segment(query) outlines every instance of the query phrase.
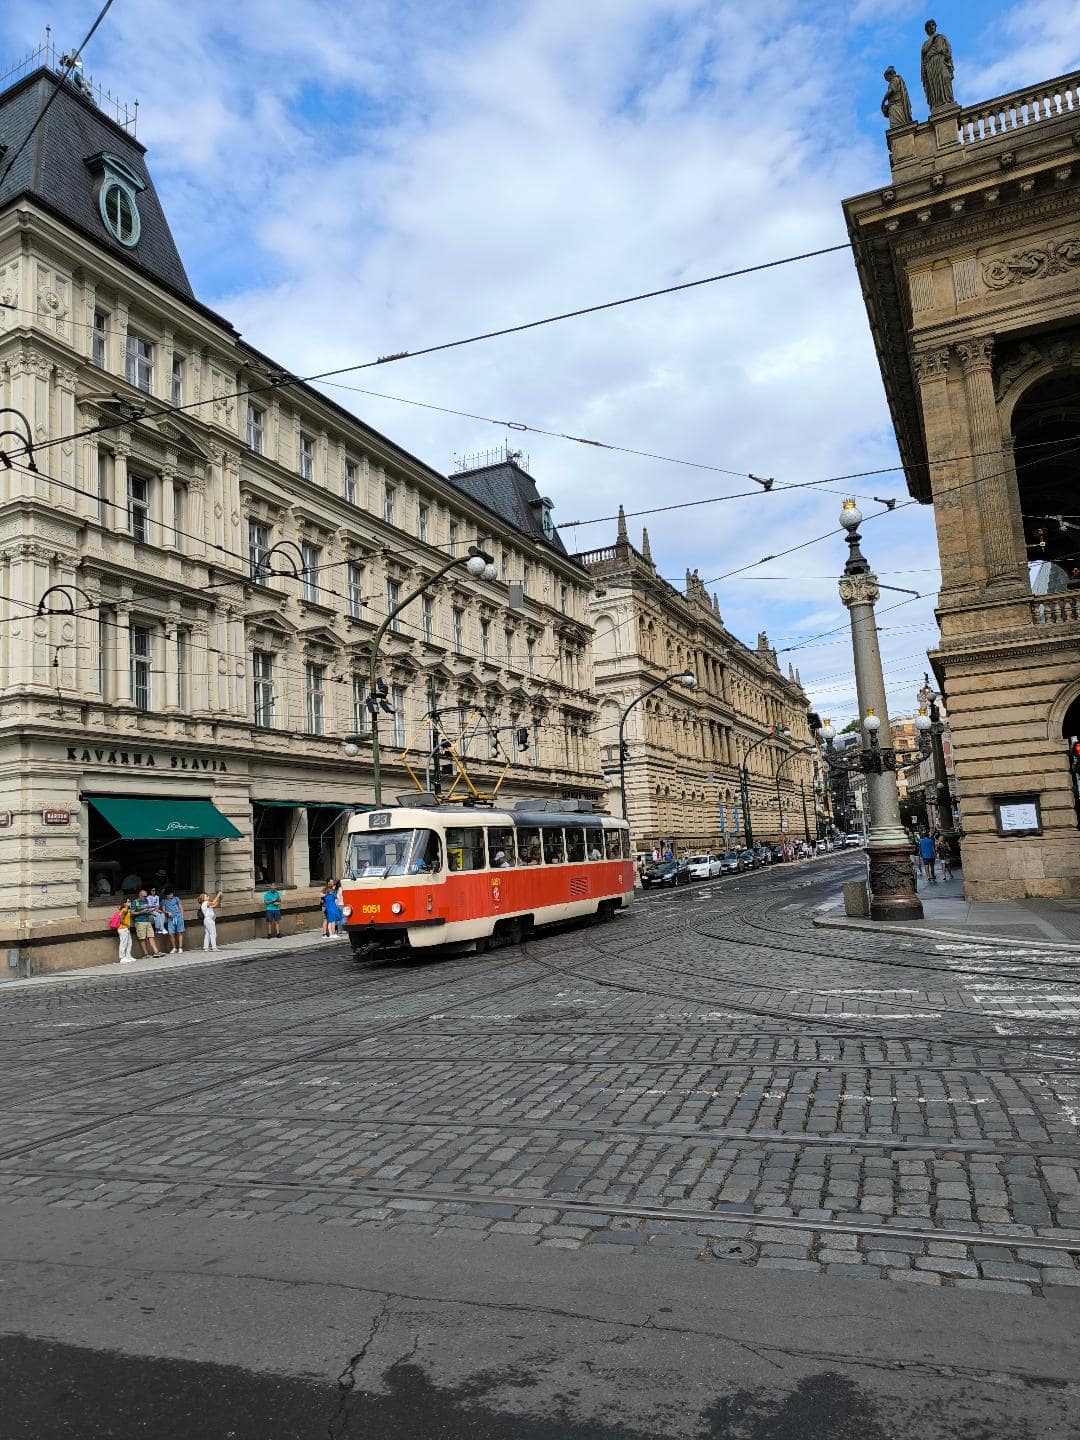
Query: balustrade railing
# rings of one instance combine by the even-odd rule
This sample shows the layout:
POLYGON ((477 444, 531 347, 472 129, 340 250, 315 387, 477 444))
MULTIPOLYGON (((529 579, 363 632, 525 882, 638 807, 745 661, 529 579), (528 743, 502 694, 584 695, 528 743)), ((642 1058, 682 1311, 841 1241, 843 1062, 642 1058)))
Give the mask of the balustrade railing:
POLYGON ((957 118, 958 139, 963 146, 1000 138, 1039 123, 1065 117, 1080 118, 1080 73, 1074 73, 963 109, 957 118))
POLYGON ((1058 625, 1080 621, 1080 593, 1062 593, 1037 598, 1030 601, 1032 618, 1036 625, 1058 625))

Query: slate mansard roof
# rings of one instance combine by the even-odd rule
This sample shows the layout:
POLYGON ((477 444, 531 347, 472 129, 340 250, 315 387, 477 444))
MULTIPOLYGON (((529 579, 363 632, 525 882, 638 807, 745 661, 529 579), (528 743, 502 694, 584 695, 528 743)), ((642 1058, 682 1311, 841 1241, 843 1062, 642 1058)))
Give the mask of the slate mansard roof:
POLYGON ((97 244, 191 302, 196 299, 145 163, 145 148, 58 75, 40 68, 0 95, 0 145, 7 149, 0 157, 0 173, 23 142, 51 96, 56 95, 28 145, 22 151, 0 189, 0 209, 7 209, 20 197, 29 197, 97 244), (147 187, 137 197, 142 229, 137 244, 130 249, 115 242, 102 221, 97 198, 98 177, 86 162, 103 151, 119 157, 147 187))
POLYGON ((549 541, 543 529, 543 505, 535 482, 530 475, 512 460, 491 465, 452 474, 448 478, 453 485, 497 514, 514 528, 533 539, 545 543, 561 555, 569 556, 557 530, 549 541))

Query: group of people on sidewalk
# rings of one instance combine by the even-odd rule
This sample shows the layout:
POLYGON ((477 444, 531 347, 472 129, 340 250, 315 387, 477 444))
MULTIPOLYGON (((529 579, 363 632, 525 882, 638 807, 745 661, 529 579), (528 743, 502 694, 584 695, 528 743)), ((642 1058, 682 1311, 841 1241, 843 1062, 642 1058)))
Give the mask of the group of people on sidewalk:
MULTIPOLYGON (((169 954, 183 954, 187 926, 182 901, 170 887, 160 894, 153 885, 149 890, 140 888, 135 896, 122 898, 108 925, 117 933, 120 963, 132 963, 137 957, 133 953, 133 941, 140 946, 142 958, 161 955, 167 938, 169 954)), ((323 938, 337 938, 342 935, 345 916, 339 896, 337 882, 330 881, 324 887, 321 899, 323 938)), ((203 925, 203 951, 217 951, 217 912, 223 894, 219 891, 212 895, 204 891, 197 899, 197 918, 203 925)), ((281 938, 282 896, 278 887, 271 883, 262 895, 267 938, 281 938)))
POLYGON ((924 878, 931 883, 937 883, 937 865, 941 864, 942 880, 952 879, 952 857, 950 849, 940 830, 935 830, 931 833, 925 830, 920 835, 916 843, 916 847, 924 878))

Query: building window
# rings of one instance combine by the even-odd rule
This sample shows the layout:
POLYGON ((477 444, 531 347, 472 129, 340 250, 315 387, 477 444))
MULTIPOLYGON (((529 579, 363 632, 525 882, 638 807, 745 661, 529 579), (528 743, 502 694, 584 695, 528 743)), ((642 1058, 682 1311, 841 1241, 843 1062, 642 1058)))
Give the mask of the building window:
POLYGON ((384 494, 384 520, 388 525, 395 525, 396 499, 396 490, 392 485, 386 484, 384 494))
POLYGON ((177 631, 175 638, 176 677, 176 706, 183 711, 186 707, 187 675, 187 636, 185 631, 177 631))
POLYGON ((462 608, 455 606, 452 613, 453 629, 453 641, 456 652, 461 653, 464 649, 464 612, 462 608))
POLYGON ((151 393, 153 381, 154 345, 135 334, 129 334, 126 341, 125 376, 129 383, 144 392, 151 393))
POLYGON ((300 477, 309 481, 314 479, 315 457, 315 442, 313 437, 301 432, 299 438, 298 465, 300 477))
MULTIPOLYGON (((388 579, 386 583, 386 609, 389 616, 400 601, 400 586, 398 582, 388 579)), ((390 630, 397 632, 400 628, 400 617, 395 615, 389 625, 390 630)))
POLYGON ((365 677, 355 674, 352 678, 352 716, 354 733, 362 735, 368 732, 370 721, 370 713, 367 702, 367 681, 365 677))
POLYGON ((526 661, 527 675, 532 676, 535 672, 535 650, 536 642, 534 637, 528 637, 526 644, 526 661))
POLYGON ((320 583, 321 548, 305 542, 301 547, 303 563, 303 600, 313 603, 322 603, 320 583))
POLYGON ((568 604, 569 594, 567 585, 560 585, 560 611, 564 616, 568 614, 568 604))
POLYGON ((129 530, 134 540, 141 543, 149 543, 149 481, 143 477, 128 474, 128 518, 129 530))
POLYGON ((343 480, 343 496, 348 503, 355 504, 357 499, 358 475, 358 468, 355 462, 345 461, 343 480))
POLYGON ((265 423, 266 412, 256 405, 249 403, 247 408, 246 437, 248 447, 255 453, 260 454, 264 453, 265 423))
POLYGON ((513 662, 513 652, 514 632, 508 629, 504 632, 505 648, 506 666, 508 669, 512 668, 513 662))
POLYGON ((489 658, 490 623, 486 620, 482 620, 480 626, 481 648, 481 658, 486 662, 489 658))
POLYGON ((109 524, 109 514, 111 497, 113 457, 110 452, 99 447, 97 461, 97 498, 98 522, 103 528, 109 524))
POLYGON ((527 595, 529 591, 530 580, 531 576, 530 571, 530 566, 524 562, 522 572, 522 589, 523 595, 527 595))
POLYGON ((248 526, 249 536, 249 564, 251 577, 256 583, 267 584, 269 580, 268 558, 270 546, 270 534, 268 526, 251 519, 248 526))
POLYGON ((457 552, 459 528, 457 522, 450 520, 448 528, 448 547, 451 555, 455 555, 457 552))
POLYGON ((93 318, 91 359, 93 364, 101 368, 106 368, 107 350, 108 316, 100 311, 95 311, 93 318))
POLYGON ((306 715, 308 732, 314 735, 324 735, 325 720, 324 703, 324 689, 325 667, 308 661, 306 665, 306 715))
POLYGON ((131 626, 129 631, 131 699, 136 708, 143 711, 149 711, 152 703, 152 651, 151 632, 147 627, 131 626))
POLYGON ((392 719, 392 741, 396 746, 403 747, 406 742, 405 701, 405 693, 403 687, 394 685, 391 690, 391 702, 394 713, 392 719))
POLYGON ((274 655, 269 652, 254 650, 253 658, 254 721, 257 727, 274 727, 274 701, 273 678, 274 655))
POLYGON ((417 531, 419 540, 423 542, 427 542, 429 537, 429 528, 430 508, 427 504, 419 503, 417 514, 418 518, 417 531))
POLYGON ((422 630, 423 638, 427 643, 432 643, 434 636, 434 603, 432 597, 425 595, 422 599, 422 630))
POLYGON ((174 355, 172 362, 172 368, 170 392, 170 403, 175 407, 182 406, 183 400, 184 358, 174 355))
POLYGON ((347 569, 347 613, 350 618, 358 619, 362 617, 364 572, 363 566, 355 562, 349 562, 347 569))

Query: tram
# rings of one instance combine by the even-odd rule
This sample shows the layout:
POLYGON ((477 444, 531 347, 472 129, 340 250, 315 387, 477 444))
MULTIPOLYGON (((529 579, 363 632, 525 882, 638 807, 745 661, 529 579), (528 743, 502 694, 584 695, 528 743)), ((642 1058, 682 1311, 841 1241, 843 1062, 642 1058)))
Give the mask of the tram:
POLYGON ((448 947, 481 952, 493 942, 519 940, 535 928, 575 918, 609 919, 633 901, 634 879, 627 822, 586 809, 587 801, 523 802, 508 810, 474 807, 401 804, 352 815, 348 829, 348 846, 341 890, 347 930, 356 958, 382 953, 448 947))

